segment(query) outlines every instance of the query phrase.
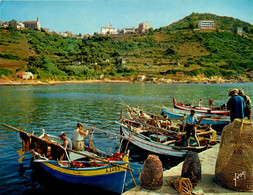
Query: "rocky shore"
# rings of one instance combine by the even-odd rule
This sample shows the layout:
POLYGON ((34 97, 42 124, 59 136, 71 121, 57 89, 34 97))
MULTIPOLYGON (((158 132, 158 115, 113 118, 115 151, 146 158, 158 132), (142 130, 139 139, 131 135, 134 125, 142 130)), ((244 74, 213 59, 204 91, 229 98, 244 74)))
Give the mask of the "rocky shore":
POLYGON ((221 83, 236 83, 249 82, 253 82, 253 78, 246 76, 238 76, 231 78, 225 78, 216 76, 214 77, 209 78, 201 76, 193 76, 175 77, 171 77, 157 78, 147 79, 139 81, 134 78, 117 78, 107 79, 82 80, 60 81, 51 81, 53 80, 45 81, 41 81, 37 79, 29 80, 24 80, 15 78, 15 79, 2 76, 0 79, 0 86, 24 85, 47 85, 68 84, 74 84, 95 83, 154 83, 158 84, 165 83, 171 84, 170 83, 197 83, 201 84, 206 83, 204 84, 221 83))

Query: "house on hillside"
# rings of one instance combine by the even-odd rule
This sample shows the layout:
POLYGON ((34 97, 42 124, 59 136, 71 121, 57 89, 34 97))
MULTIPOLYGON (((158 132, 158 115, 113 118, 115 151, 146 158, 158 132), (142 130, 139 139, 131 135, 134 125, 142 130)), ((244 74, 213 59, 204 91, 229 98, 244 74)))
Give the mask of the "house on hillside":
POLYGON ((236 30, 236 34, 237 34, 241 36, 243 35, 243 28, 241 27, 237 27, 236 30))
POLYGON ((17 72, 14 76, 19 78, 27 80, 32 79, 34 79, 34 75, 30 72, 26 72, 20 71, 21 72, 17 72))
POLYGON ((145 77, 145 75, 138 75, 136 79, 138 81, 144 81, 145 77))
POLYGON ((133 28, 125 28, 121 29, 119 33, 126 34, 135 34, 137 29, 136 27, 131 27, 133 28))
POLYGON ((13 19, 14 20, 12 20, 9 22, 9 26, 13 27, 15 29, 19 30, 23 30, 25 27, 23 23, 13 19))
POLYGON ((105 34, 103 35, 108 34, 116 34, 116 29, 112 27, 112 23, 110 21, 109 27, 101 27, 101 34, 105 34))
POLYGON ((23 22, 23 23, 25 27, 25 28, 29 29, 36 30, 36 29, 40 31, 41 30, 39 18, 37 16, 37 21, 27 21, 23 22))
POLYGON ((213 22, 215 21, 211 21, 204 20, 200 21, 199 20, 198 27, 201 29, 210 29, 214 28, 215 23, 213 22))
POLYGON ((119 31, 120 34, 134 34, 138 33, 142 34, 143 33, 147 33, 150 28, 150 26, 149 22, 142 22, 141 24, 140 22, 138 27, 124 28, 119 31))
POLYGON ((147 33, 150 28, 150 26, 149 22, 145 21, 147 22, 143 22, 139 24, 138 31, 140 33, 147 33))

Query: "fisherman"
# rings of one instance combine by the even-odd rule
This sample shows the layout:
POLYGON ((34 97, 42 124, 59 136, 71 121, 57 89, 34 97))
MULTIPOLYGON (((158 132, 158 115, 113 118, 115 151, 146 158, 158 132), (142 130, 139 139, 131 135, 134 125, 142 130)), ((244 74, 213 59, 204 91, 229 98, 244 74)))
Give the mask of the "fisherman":
POLYGON ((213 104, 213 100, 210 98, 208 101, 209 107, 212 108, 213 104))
POLYGON ((198 120, 196 116, 195 115, 195 110, 192 109, 191 112, 191 114, 187 116, 186 121, 186 127, 185 127, 187 143, 187 146, 190 147, 190 135, 192 134, 194 137, 199 147, 200 145, 200 143, 198 139, 197 134, 196 125, 197 125, 203 120, 203 116, 198 120))
POLYGON ((77 127, 75 128, 73 132, 74 140, 73 145, 75 150, 82 151, 85 149, 84 141, 85 135, 86 137, 89 133, 89 131, 84 128, 83 124, 79 123, 77 123, 77 127))
POLYGON ((66 136, 64 132, 61 132, 59 136, 63 141, 63 147, 66 148, 72 149, 72 143, 70 139, 71 138, 66 137, 66 136))
POLYGON ((145 113, 142 112, 144 111, 140 111, 139 114, 140 122, 144 122, 144 123, 151 119, 152 118, 145 113))
POLYGON ((229 90, 228 95, 232 97, 227 101, 227 110, 230 110, 230 121, 232 122, 237 118, 243 119, 244 117, 244 108, 246 107, 244 99, 239 95, 238 94, 239 90, 234 88, 229 90))
POLYGON ((250 98, 246 95, 245 95, 243 90, 239 90, 239 93, 238 94, 243 97, 244 101, 245 101, 246 107, 244 109, 244 116, 248 118, 250 121, 252 118, 252 103, 250 98))
POLYGON ((170 127, 171 123, 170 118, 163 112, 161 112, 161 115, 163 119, 164 120, 160 121, 161 127, 163 127, 167 129, 170 127))
POLYGON ((201 109, 203 107, 203 103, 202 99, 200 99, 198 105, 201 109))

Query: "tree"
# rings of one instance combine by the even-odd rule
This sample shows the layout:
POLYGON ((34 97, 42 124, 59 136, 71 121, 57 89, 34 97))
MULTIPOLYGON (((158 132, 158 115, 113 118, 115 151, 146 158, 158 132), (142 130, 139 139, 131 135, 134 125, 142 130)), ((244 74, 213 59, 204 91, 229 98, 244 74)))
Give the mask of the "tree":
POLYGON ((194 24, 191 20, 191 22, 189 22, 189 27, 190 29, 194 29, 194 24))

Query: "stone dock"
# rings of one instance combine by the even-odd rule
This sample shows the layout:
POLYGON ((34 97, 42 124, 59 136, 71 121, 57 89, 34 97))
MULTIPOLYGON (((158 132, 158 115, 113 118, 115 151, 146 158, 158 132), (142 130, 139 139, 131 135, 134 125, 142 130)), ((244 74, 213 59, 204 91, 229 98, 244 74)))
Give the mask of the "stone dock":
MULTIPOLYGON (((211 148, 200 153, 199 154, 199 158, 201 163, 202 171, 202 176, 201 180, 198 184, 193 191, 196 194, 220 194, 218 195, 227 194, 237 194, 252 195, 252 192, 240 192, 232 190, 227 189, 217 184, 214 180, 216 160, 218 155, 219 147, 220 143, 211 148)), ((174 167, 170 169, 163 172, 163 185, 161 189, 157 190, 149 190, 141 187, 140 185, 122 194, 125 195, 148 195, 167 194, 165 195, 174 194, 179 194, 174 188, 174 187, 168 185, 168 181, 174 178, 180 177, 183 164, 183 162, 181 162, 181 163, 174 167)))

